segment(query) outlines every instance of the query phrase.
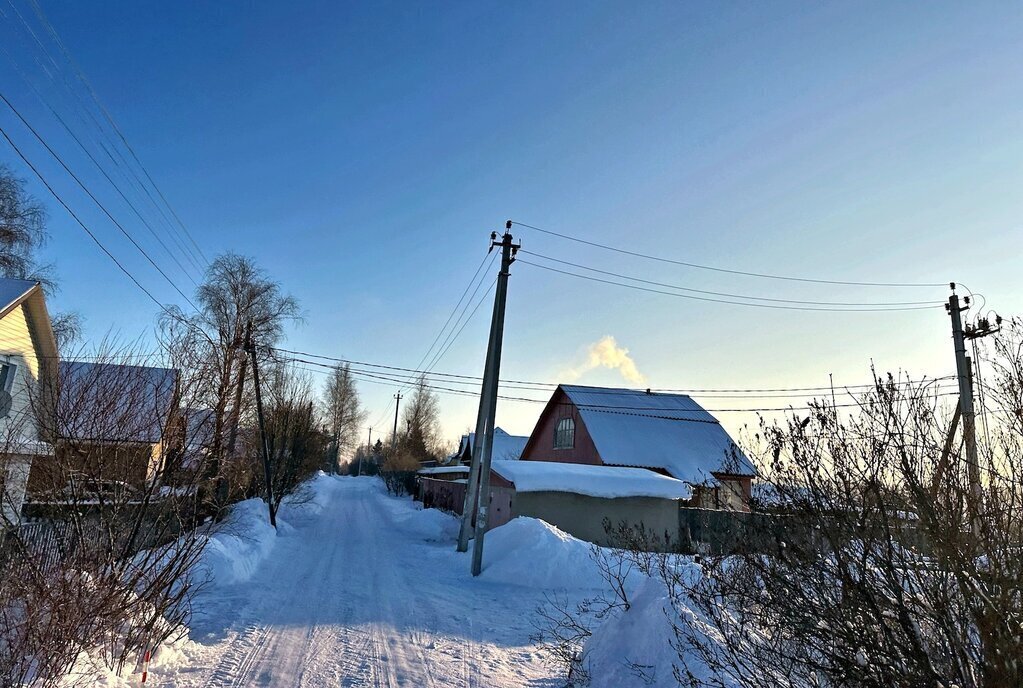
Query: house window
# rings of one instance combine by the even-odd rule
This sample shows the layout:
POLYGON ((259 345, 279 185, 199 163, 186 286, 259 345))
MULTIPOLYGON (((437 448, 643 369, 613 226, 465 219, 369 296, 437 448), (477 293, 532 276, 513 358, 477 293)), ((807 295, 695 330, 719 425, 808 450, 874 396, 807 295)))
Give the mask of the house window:
POLYGON ((6 418, 10 413, 13 400, 11 392, 17 371, 17 365, 9 362, 4 362, 0 364, 0 418, 6 418))
POLYGON ((568 449, 574 447, 575 424, 573 418, 563 418, 557 423, 554 439, 554 449, 568 449))

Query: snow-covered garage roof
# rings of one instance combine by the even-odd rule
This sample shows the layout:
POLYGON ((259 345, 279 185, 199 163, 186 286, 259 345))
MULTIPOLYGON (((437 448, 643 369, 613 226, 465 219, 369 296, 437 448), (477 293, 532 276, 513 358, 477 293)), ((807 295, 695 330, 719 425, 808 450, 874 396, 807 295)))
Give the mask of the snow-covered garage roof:
POLYGON ((491 469, 505 479, 513 483, 517 492, 538 492, 543 491, 566 492, 604 498, 641 497, 653 497, 669 499, 689 499, 692 495, 690 486, 684 482, 641 468, 590 465, 541 461, 494 461, 491 469))
POLYGON ((716 419, 688 395, 645 392, 638 390, 563 385, 559 386, 576 408, 604 464, 662 469, 674 477, 692 484, 701 484, 713 481, 712 472, 753 476, 757 471, 716 419))

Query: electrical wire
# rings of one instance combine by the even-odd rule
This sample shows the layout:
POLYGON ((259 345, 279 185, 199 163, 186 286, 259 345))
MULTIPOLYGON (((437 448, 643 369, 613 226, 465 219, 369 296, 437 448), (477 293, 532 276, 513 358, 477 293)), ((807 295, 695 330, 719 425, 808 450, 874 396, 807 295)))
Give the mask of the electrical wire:
MULTIPOLYGON (((75 60, 36 0, 30 0, 34 11, 43 26, 49 34, 79 81, 83 85, 97 107, 132 157, 147 179, 194 248, 203 263, 208 264, 209 260, 191 234, 137 155, 135 151, 110 113, 103 103, 82 69, 75 60)), ((140 184, 144 190, 149 193, 144 184, 140 184)), ((159 207, 153 198, 153 204, 159 207)))
MULTIPOLYGON (((189 303, 196 312, 201 312, 198 308, 125 228, 120 224, 103 204, 89 189, 56 152, 1 91, 0 98, 37 140, 61 166, 65 171, 93 201, 119 230, 161 275, 184 300, 189 303)), ((5 131, 4 135, 13 147, 12 141, 5 131)), ((18 150, 18 155, 25 159, 24 155, 18 150)), ((33 171, 38 175, 38 171, 33 167, 33 171)))
POLYGON ((913 306, 884 308, 864 307, 836 308, 817 306, 803 306, 745 302, 691 295, 650 288, 589 276, 531 262, 520 258, 517 262, 541 269, 585 280, 646 292, 693 300, 751 307, 784 310, 828 312, 894 312, 935 309, 941 306, 913 306))
POLYGON ((826 306, 859 307, 869 306, 873 307, 890 306, 917 306, 924 305, 936 307, 943 305, 943 301, 871 302, 815 301, 805 300, 773 298, 704 290, 649 280, 618 273, 560 259, 524 249, 519 249, 519 254, 526 254, 560 264, 601 274, 651 285, 679 290, 694 293, 731 298, 778 303, 826 306))
POLYGON ((755 272, 723 268, 651 255, 611 246, 576 237, 517 221, 511 220, 512 224, 550 235, 609 251, 655 261, 710 271, 767 279, 823 284, 872 287, 913 288, 930 288, 947 286, 948 282, 936 283, 909 283, 854 281, 808 278, 755 272))

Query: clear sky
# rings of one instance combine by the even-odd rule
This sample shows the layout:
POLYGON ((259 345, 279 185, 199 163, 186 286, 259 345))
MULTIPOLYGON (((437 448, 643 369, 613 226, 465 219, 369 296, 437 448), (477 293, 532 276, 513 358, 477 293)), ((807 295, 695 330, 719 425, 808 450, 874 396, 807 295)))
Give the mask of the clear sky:
MULTIPOLYGON (((1023 5, 1017 2, 884 2, 774 3, 662 2, 86 3, 39 0, 45 12, 146 167, 208 256, 229 250, 252 256, 302 302, 306 322, 288 335, 294 349, 415 368, 484 256, 490 234, 508 218, 630 250, 735 269, 841 280, 965 283, 1003 315, 1023 313, 1020 268, 1023 251, 1023 5)), ((549 382, 692 388, 799 387, 866 382, 871 368, 942 376, 954 369, 947 318, 941 309, 885 313, 843 313, 773 310, 694 301, 581 281, 521 264, 512 268, 502 377, 549 382), (608 335, 627 350, 636 369, 585 369, 588 348, 608 335)), ((22 79, 22 73, 74 123, 78 115, 13 8, 39 29, 29 1, 0 2, 0 87, 186 292, 193 287, 80 152, 22 79)), ((48 258, 56 265, 62 288, 52 307, 81 311, 91 341, 112 330, 126 337, 149 336, 156 310, 33 179, 29 188, 50 207, 48 258)), ((699 289, 808 300, 887 301, 942 300, 948 290, 859 288, 780 282, 698 270, 614 254, 516 227, 524 249, 607 270, 699 289)), ((0 121, 117 256, 163 301, 183 301, 53 164, 5 109, 0 121)), ((477 376, 482 370, 490 305, 488 300, 446 353, 436 370, 477 376)), ((474 421, 473 399, 442 396, 443 426, 452 438, 474 421)), ((498 425, 528 434, 540 406, 509 402, 498 407, 498 425)), ((373 421, 382 426, 394 385, 361 384, 373 421)), ((708 409, 786 405, 796 399, 714 399, 695 395, 708 409)), ((4 146, 0 158, 26 178, 32 173, 4 146)), ((733 430, 750 415, 720 413, 733 430)))

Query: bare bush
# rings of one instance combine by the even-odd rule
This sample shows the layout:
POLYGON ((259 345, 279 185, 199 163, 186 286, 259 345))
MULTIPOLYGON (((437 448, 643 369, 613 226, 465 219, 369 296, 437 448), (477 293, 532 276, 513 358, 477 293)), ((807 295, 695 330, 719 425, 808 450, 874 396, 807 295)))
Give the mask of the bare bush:
MULTIPOLYGON (((201 424, 185 424, 179 412, 179 400, 190 395, 175 367, 139 366, 139 351, 105 348, 87 363, 66 363, 42 376, 31 390, 31 414, 39 419, 43 437, 53 448, 52 455, 35 457, 28 482, 30 500, 23 509, 36 523, 9 528, 4 541, 0 593, 0 670, 7 685, 30 681, 41 687, 67 681, 64 676, 81 651, 117 671, 134 665, 140 655, 175 634, 187 620, 196 581, 189 575, 206 541, 211 513, 204 510, 197 497, 206 455, 199 444, 207 434, 201 424)), ((19 451, 12 444, 22 431, 8 437, 7 453, 19 451)))
POLYGON ((811 535, 780 539, 777 553, 740 552, 732 556, 706 558, 702 575, 693 577, 664 559, 659 568, 679 612, 675 633, 681 659, 711 667, 714 678, 696 678, 682 663, 678 678, 688 685, 740 686, 950 686, 969 687, 1022 685, 1023 621, 1023 480, 1021 324, 1016 320, 998 337, 989 365, 988 431, 981 436, 982 476, 979 494, 969 481, 962 441, 948 435, 951 412, 929 384, 908 385, 889 376, 861 399, 856 413, 844 417, 826 400, 814 404, 810 413, 762 429, 760 457, 769 470, 776 508, 788 517, 792 532, 811 535))

